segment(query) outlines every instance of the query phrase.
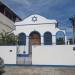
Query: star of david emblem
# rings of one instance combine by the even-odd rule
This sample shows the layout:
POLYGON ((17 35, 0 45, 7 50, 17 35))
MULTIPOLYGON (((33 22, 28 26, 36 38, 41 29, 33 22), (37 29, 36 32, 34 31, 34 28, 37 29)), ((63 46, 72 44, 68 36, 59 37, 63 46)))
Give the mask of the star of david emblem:
POLYGON ((32 16, 32 21, 35 22, 37 21, 37 17, 35 15, 33 18, 32 16))

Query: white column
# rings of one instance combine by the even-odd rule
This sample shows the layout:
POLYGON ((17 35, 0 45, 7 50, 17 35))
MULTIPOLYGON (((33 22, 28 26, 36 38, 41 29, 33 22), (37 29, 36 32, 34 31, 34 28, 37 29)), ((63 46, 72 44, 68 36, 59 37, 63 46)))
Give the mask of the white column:
POLYGON ((52 37, 52 44, 55 45, 56 45, 56 36, 54 34, 52 37))
POLYGON ((41 45, 45 44, 44 43, 44 38, 45 37, 41 36, 41 45))
POLYGON ((65 34, 65 43, 67 46, 67 36, 65 34))
POLYGON ((29 52, 29 37, 27 35, 26 40, 26 48, 25 49, 27 55, 29 52))

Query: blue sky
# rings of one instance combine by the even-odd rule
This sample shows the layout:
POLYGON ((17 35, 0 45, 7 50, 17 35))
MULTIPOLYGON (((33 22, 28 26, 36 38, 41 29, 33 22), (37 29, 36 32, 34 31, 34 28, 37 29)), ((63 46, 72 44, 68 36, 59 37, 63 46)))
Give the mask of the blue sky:
MULTIPOLYGON (((12 9, 23 19, 33 14, 38 14, 43 16, 49 19, 56 19, 59 23, 59 27, 63 29, 65 29, 66 27, 66 29, 71 26, 71 24, 69 20, 69 18, 75 14, 75 0, 1 0, 3 1, 12 9)), ((67 33, 68 32, 67 36, 68 34, 70 37, 71 33, 71 29, 70 31, 68 29, 67 33)))

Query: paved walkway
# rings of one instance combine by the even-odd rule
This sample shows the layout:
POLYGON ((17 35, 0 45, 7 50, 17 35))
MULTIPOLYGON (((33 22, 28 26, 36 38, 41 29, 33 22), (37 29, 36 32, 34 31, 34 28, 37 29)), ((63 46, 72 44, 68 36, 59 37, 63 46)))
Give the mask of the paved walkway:
POLYGON ((6 66, 5 69, 5 73, 2 75, 75 75, 75 68, 71 67, 44 67, 30 66, 31 67, 27 66, 29 67, 25 66, 6 66))

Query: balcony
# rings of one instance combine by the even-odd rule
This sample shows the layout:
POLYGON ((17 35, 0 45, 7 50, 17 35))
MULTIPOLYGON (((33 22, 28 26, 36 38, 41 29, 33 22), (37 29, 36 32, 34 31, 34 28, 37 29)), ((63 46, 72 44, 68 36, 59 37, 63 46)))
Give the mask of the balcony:
POLYGON ((4 29, 5 32, 10 32, 15 29, 14 22, 4 15, 5 14, 0 13, 0 31, 1 33, 4 29))

